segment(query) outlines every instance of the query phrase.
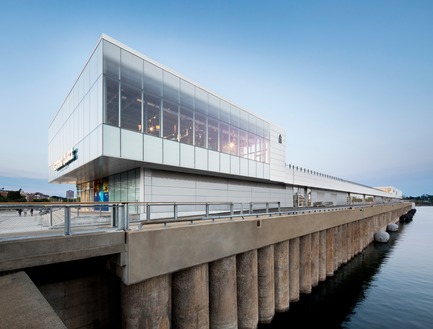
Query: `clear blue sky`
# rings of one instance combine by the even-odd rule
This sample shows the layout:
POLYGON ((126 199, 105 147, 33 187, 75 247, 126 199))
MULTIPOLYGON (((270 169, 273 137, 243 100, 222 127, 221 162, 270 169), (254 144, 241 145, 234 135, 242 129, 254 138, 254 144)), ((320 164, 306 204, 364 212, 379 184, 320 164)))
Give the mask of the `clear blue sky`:
POLYGON ((78 1, 40 1, 2 1, 0 5, 0 61, 1 135, 0 188, 15 188, 13 178, 27 192, 38 191, 61 195, 72 186, 47 185, 47 132, 49 124, 71 88, 102 33, 113 37, 248 110, 285 128, 287 132, 287 163, 293 164, 371 186, 393 185, 403 190, 404 195, 433 194, 433 53, 433 1, 379 1, 78 1))

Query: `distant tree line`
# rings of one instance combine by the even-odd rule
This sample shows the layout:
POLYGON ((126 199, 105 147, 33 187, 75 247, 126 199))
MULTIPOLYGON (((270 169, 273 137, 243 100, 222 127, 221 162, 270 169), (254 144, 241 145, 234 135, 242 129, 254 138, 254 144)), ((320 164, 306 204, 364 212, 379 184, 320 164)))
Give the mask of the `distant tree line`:
POLYGON ((424 194, 420 196, 403 196, 403 200, 414 202, 417 205, 433 205, 433 195, 425 194, 424 194))
MULTIPOLYGON (((25 195, 22 195, 21 190, 17 190, 19 191, 7 191, 7 194, 0 194, 0 202, 26 202, 28 201, 25 195)), ((43 203, 50 202, 72 202, 69 199, 58 196, 51 196, 48 198, 33 199, 31 202, 39 202, 43 203)))

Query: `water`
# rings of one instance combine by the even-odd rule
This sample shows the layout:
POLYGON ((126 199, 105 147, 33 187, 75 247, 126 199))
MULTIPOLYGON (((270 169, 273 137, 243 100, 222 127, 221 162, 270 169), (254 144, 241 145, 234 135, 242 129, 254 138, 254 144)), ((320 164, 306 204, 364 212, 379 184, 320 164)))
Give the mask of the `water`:
POLYGON ((289 312, 276 314, 271 325, 259 325, 259 329, 302 328, 386 329, 400 329, 433 328, 433 207, 418 207, 412 222, 399 225, 399 231, 391 234, 391 240, 386 244, 371 244, 360 254, 354 258, 347 264, 340 267, 334 275, 314 288, 311 294, 306 295, 302 294, 299 302, 291 303, 289 312))

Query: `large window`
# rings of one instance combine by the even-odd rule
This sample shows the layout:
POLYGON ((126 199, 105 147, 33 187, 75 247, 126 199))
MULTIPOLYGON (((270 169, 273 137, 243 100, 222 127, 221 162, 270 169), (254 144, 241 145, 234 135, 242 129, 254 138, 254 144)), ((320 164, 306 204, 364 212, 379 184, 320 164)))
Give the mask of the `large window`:
POLYGON ((179 141, 186 144, 193 145, 194 140, 193 123, 193 111, 185 108, 181 106, 180 115, 180 128, 179 141))
POLYGON ((132 87, 127 86, 126 84, 122 84, 121 99, 121 127, 127 129, 142 132, 142 94, 141 89, 136 89, 132 87))
POLYGON ((199 147, 206 148, 206 116, 198 113, 195 113, 195 146, 199 147))
POLYGON ((104 111, 104 123, 125 129, 136 131, 178 142, 228 154, 260 162, 269 163, 269 151, 270 125, 254 115, 202 89, 166 70, 108 42, 104 42, 104 111))
POLYGON ((164 99, 163 104, 163 138, 171 140, 178 140, 178 105, 172 102, 168 101, 164 99))
POLYGON ((145 133, 155 136, 160 137, 160 131, 161 121, 160 123, 161 113, 160 109, 161 107, 161 98, 156 96, 150 95, 145 95, 144 100, 145 98, 145 133))
POLYGON ((117 80, 114 80, 107 77, 105 80, 105 123, 115 126, 119 126, 119 84, 117 80))
POLYGON ((220 151, 224 153, 230 154, 230 134, 229 125, 222 123, 220 123, 220 151))
POLYGON ((230 150, 230 154, 238 156, 239 155, 238 148, 239 137, 238 134, 238 129, 234 127, 231 127, 230 130, 230 145, 229 143, 230 150))
POLYGON ((218 121, 214 119, 210 118, 208 120, 208 149, 215 151, 219 150, 218 144, 219 146, 219 136, 218 121))
POLYGON ((239 156, 243 158, 248 158, 248 154, 249 150, 248 145, 248 134, 247 132, 243 130, 239 130, 239 156))

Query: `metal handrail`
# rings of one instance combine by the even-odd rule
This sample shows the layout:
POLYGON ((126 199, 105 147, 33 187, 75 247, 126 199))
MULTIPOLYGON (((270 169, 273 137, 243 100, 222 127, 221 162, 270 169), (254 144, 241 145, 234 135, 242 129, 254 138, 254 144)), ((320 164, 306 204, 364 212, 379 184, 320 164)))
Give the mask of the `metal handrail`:
MULTIPOLYGON (((253 217, 283 215, 292 215, 321 212, 335 211, 349 209, 359 209, 363 210, 368 207, 373 207, 379 204, 349 205, 326 207, 281 208, 280 202, 252 202, 248 203, 234 202, 113 202, 109 203, 103 202, 82 203, 0 203, 0 239, 4 233, 2 226, 2 217, 7 211, 23 208, 41 210, 40 214, 33 217, 28 216, 27 219, 39 217, 42 223, 42 216, 49 216, 46 220, 49 224, 49 229, 56 229, 63 228, 63 234, 68 235, 88 232, 83 227, 93 227, 93 231, 107 230, 108 228, 118 230, 129 230, 132 224, 137 226, 137 230, 147 224, 162 224, 166 227, 168 223, 184 222, 188 221, 192 223, 196 221, 209 220, 213 221, 221 219, 244 219, 253 217), (152 218, 152 207, 170 206, 171 210, 163 213, 155 212, 157 214, 162 214, 166 217, 152 218), (194 215, 189 211, 180 211, 180 206, 194 206, 194 215), (134 219, 135 214, 130 211, 132 206, 146 211, 138 211, 139 219, 134 219), (225 206, 225 209, 217 209, 211 213, 211 206, 225 206), (79 209, 95 209, 87 212, 87 216, 79 209), (78 225, 76 221, 73 228, 72 223, 78 219, 85 219, 78 225), (94 220, 88 224, 84 222, 89 219, 94 220), (72 230, 81 224, 80 230, 72 230), (57 222, 54 225, 54 212, 57 222), (71 211, 76 210, 73 217, 71 211), (109 211, 101 210, 106 207, 109 211)), ((20 238, 20 235, 5 233, 13 238, 20 238)), ((27 234, 33 231, 22 231, 27 234)), ((14 218, 7 213, 5 219, 7 216, 14 218)), ((391 202, 390 204, 401 202, 391 202)))
MULTIPOLYGON (((257 210, 265 213, 269 212, 270 207, 280 210, 280 202, 263 202, 252 202, 248 203, 234 202, 91 202, 69 203, 40 203, 36 202, 10 203, 0 203, 0 217, 3 210, 30 209, 34 209, 39 212, 40 217, 49 214, 49 228, 55 228, 64 227, 64 235, 72 235, 72 217, 71 212, 74 208, 76 212, 75 218, 81 218, 83 214, 83 209, 93 208, 93 213, 99 212, 99 217, 107 218, 111 216, 111 226, 121 230, 129 230, 131 223, 142 223, 144 220, 133 221, 130 215, 129 207, 136 207, 137 209, 143 207, 146 211, 138 211, 139 215, 145 214, 145 221, 154 223, 155 219, 151 219, 152 211, 156 207, 169 206, 173 207, 171 211, 162 213, 172 222, 184 221, 187 215, 182 216, 182 213, 179 208, 185 206, 194 206, 194 211, 199 218, 205 218, 211 216, 211 206, 224 206, 226 209, 215 210, 214 213, 223 214, 229 212, 230 216, 238 212, 242 214, 248 209, 248 213, 252 213, 257 210), (63 208, 63 217, 60 225, 53 225, 53 209, 61 210, 63 208), (102 210, 105 206, 110 211, 102 210), (197 210, 197 208, 203 207, 202 210, 197 210)), ((0 236, 4 233, 0 225, 0 236)), ((57 217, 61 217, 62 215, 57 215, 57 217)), ((158 212, 153 212, 159 214, 158 212)))

